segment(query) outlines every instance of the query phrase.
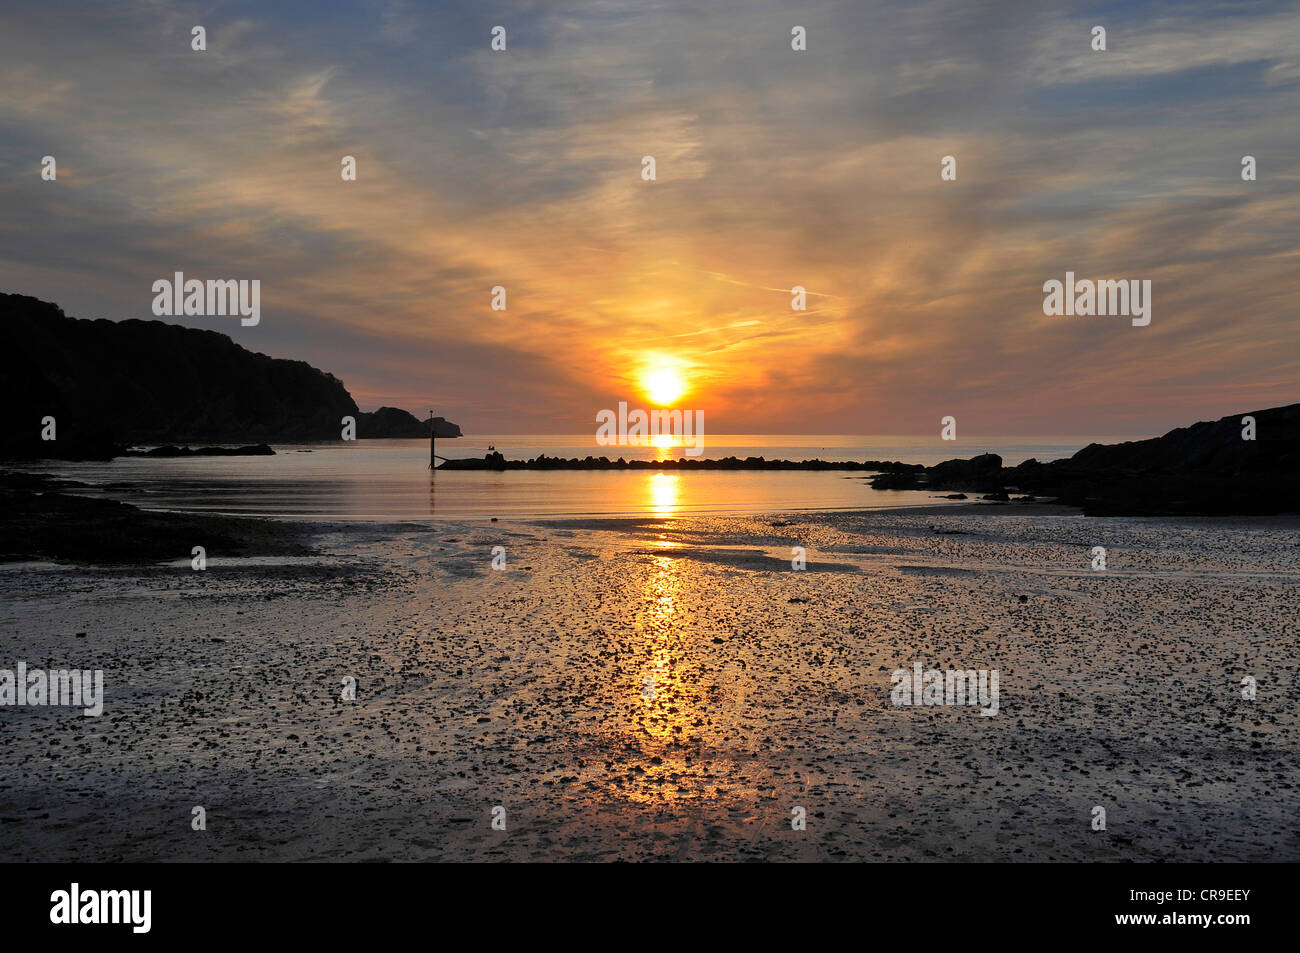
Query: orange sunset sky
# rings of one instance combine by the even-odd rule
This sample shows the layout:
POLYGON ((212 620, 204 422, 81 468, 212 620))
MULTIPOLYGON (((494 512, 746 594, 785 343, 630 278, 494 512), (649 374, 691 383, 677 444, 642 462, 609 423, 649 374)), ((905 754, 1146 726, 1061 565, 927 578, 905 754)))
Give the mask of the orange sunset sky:
POLYGON ((224 4, 146 3, 9 6, 0 20, 0 289, 54 300, 75 317, 150 318, 151 282, 182 270, 187 277, 260 279, 262 322, 253 328, 225 318, 165 318, 221 331, 252 350, 305 360, 340 377, 363 408, 435 409, 473 433, 584 432, 621 399, 648 406, 646 375, 684 383, 677 406, 704 410, 710 432, 929 434, 951 413, 967 434, 1150 434, 1196 420, 1295 401, 1300 346, 1300 12, 1293 4, 711 3, 616 0, 587 4, 224 4), (1125 319, 1044 316, 1042 284, 1071 270, 1083 278, 1151 279, 1152 324, 1136 329, 1125 319), (1090 50, 1092 25, 1107 25, 1108 51, 1090 50), (58 157, 57 183, 38 176, 45 154, 58 157), (357 157, 358 181, 341 181, 341 156, 357 157), (189 49, 193 24, 206 26, 208 51, 189 49), (791 311, 791 286, 808 288, 808 310, 791 311), (956 156, 957 181, 940 181, 942 156, 956 156), (793 25, 807 27, 808 50, 790 50, 793 25), (1258 158, 1258 181, 1241 180, 1244 154, 1258 158), (488 48, 495 24, 507 27, 507 51, 488 48), (494 285, 507 288, 507 311, 489 309, 494 285), (642 181, 643 155, 655 156, 657 181, 642 181))

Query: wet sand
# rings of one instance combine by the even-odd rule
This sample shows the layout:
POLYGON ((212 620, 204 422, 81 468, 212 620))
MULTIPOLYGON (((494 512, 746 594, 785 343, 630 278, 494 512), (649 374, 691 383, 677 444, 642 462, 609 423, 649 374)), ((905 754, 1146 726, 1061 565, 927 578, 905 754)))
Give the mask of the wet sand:
POLYGON ((933 510, 802 516, 318 526, 317 556, 228 557, 210 548, 203 573, 183 561, 150 567, 0 566, 0 666, 103 668, 106 700, 102 718, 63 708, 0 707, 0 860, 955 860, 1240 861, 1300 859, 1300 758, 1296 586, 1300 579, 1300 519, 1089 519, 1036 507, 941 507, 933 510), (919 660, 928 668, 998 669, 1000 712, 982 718, 974 707, 894 707, 889 673, 919 660), (1090 570, 1092 546, 1108 548, 1106 572, 1090 570), (791 546, 807 547, 807 570, 791 569, 791 546), (191 830, 193 806, 206 808, 207 831, 191 830), (357 679, 356 701, 340 700, 344 676, 357 679), (807 808, 807 830, 791 830, 793 807, 807 808), (1092 830, 1094 806, 1106 808, 1106 831, 1092 830), (1259 683, 1253 702, 1240 694, 1244 675, 1259 683), (491 829, 495 805, 505 807, 505 831, 491 829), (505 547, 506 570, 491 569, 496 545, 505 547))

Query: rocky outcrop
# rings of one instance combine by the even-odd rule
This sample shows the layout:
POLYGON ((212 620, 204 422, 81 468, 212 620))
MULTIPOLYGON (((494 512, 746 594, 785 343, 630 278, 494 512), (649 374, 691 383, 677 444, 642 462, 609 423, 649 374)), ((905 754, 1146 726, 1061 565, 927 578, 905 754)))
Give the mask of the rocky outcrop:
POLYGON ((456 438, 462 436, 461 428, 441 417, 420 419, 405 410, 389 407, 381 407, 377 411, 357 414, 357 436, 364 439, 387 438, 428 438, 432 424, 436 438, 456 438))
POLYGON ((275 455, 275 451, 268 444, 258 444, 239 447, 203 447, 199 448, 179 447, 170 445, 144 450, 127 450, 121 455, 130 456, 173 458, 180 457, 247 456, 275 455))
POLYGON ((1020 491, 1081 507, 1086 515, 1230 515, 1271 514, 1300 511, 1296 490, 1296 474, 1300 464, 1300 403, 1282 407, 1246 412, 1173 430, 1161 437, 1112 445, 1091 444, 1067 459, 1044 463, 1033 459, 1011 468, 1002 467, 1000 458, 992 454, 941 463, 918 474, 887 474, 872 480, 873 488, 932 488, 984 493, 986 499, 1001 500, 1007 491, 1020 491), (1254 440, 1243 439, 1246 416, 1254 419, 1254 440))
POLYGON ((1269 514, 1300 511, 1296 493, 1296 475, 1300 462, 1300 403, 1287 406, 1241 413, 1175 430, 1157 438, 1114 445, 1089 445, 1069 459, 1042 464, 1032 460, 1003 472, 1003 485, 1079 506, 1089 515, 1190 515, 1269 514), (1244 417, 1254 418, 1254 440, 1243 439, 1244 417))
POLYGON ((1002 458, 995 453, 985 453, 969 459, 951 459, 926 469, 927 486, 936 489, 950 489, 983 492, 991 492, 1001 488, 1002 458))
POLYGON ((762 457, 705 459, 682 457, 662 461, 618 458, 612 461, 608 457, 562 458, 543 455, 527 460, 507 460, 501 452, 493 451, 481 459, 453 459, 442 464, 439 469, 464 470, 705 470, 837 470, 874 472, 881 471, 906 473, 919 472, 924 467, 893 461, 824 461, 819 459, 794 461, 780 459, 768 460, 762 457))

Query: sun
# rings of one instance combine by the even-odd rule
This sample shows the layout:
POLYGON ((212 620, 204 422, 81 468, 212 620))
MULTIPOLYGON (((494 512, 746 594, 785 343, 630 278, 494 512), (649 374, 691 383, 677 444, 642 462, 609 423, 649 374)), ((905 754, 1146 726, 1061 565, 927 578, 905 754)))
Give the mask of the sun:
POLYGON ((649 372, 642 378, 642 384, 646 393, 654 404, 661 407, 668 407, 675 403, 687 390, 687 386, 677 371, 671 368, 660 368, 649 372))

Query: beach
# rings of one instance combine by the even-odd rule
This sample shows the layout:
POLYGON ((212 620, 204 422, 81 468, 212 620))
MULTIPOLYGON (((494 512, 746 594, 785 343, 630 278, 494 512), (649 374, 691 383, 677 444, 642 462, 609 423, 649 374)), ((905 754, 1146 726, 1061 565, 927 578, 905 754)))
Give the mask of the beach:
POLYGON ((761 516, 303 523, 305 554, 208 555, 202 572, 189 561, 111 566, 24 562, 1 565, 0 663, 104 670, 103 716, 57 707, 6 707, 0 720, 6 770, 0 778, 0 859, 7 861, 551 860, 1246 861, 1300 859, 1300 737, 1297 731, 1296 583, 1300 581, 1300 518, 1085 518, 1068 509, 1028 504, 761 516), (997 671, 997 714, 971 706, 893 704, 891 672, 923 668, 997 671), (1092 569, 1094 546, 1107 549, 1106 570, 1092 569), (806 569, 792 568, 793 546, 806 549, 806 569), (1254 699, 1242 697, 1245 676, 1258 685, 1254 699), (202 807, 207 829, 194 830, 194 807, 202 807), (801 807, 807 829, 791 829, 801 807))

